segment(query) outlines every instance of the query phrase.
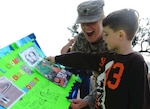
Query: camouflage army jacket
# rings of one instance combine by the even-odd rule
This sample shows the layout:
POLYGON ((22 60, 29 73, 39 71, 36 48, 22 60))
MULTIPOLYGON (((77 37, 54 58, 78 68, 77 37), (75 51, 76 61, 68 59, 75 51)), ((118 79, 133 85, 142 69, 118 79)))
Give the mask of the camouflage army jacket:
MULTIPOLYGON (((102 37, 98 42, 92 43, 88 42, 86 38, 83 33, 81 33, 77 36, 76 37, 76 41, 73 47, 73 51, 81 51, 87 53, 97 52, 101 52, 108 51, 108 49, 105 42, 104 41, 102 37)), ((94 106, 95 104, 94 100, 95 101, 96 92, 95 91, 97 90, 95 90, 97 86, 97 77, 99 76, 99 72, 93 71, 93 77, 94 81, 93 79, 94 83, 91 85, 93 85, 91 91, 91 93, 87 96, 84 98, 88 103, 90 107, 88 108, 92 109, 96 106, 94 106)), ((100 89, 104 90, 103 87, 100 89)), ((100 99, 102 99, 101 97, 100 99)))
POLYGON ((93 43, 88 42, 86 38, 83 33, 80 33, 77 37, 76 41, 73 47, 73 51, 80 51, 88 53, 89 52, 100 52, 107 51, 108 50, 106 44, 102 38, 97 42, 93 43))

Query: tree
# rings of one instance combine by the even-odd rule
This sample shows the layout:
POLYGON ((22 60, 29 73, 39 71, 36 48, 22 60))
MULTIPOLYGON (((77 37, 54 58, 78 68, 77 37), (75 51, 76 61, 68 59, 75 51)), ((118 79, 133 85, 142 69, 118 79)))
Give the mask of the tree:
POLYGON ((146 56, 146 60, 149 70, 150 73, 150 59, 149 61, 148 56, 150 56, 150 19, 148 18, 141 18, 139 22, 139 31, 138 29, 137 33, 134 38, 132 42, 133 48, 136 48, 137 46, 138 50, 137 51, 141 53, 145 58, 146 56))
POLYGON ((76 36, 75 35, 75 34, 79 34, 78 30, 79 26, 78 24, 74 24, 70 29, 69 27, 66 29, 70 30, 71 34, 72 32, 72 37, 76 36))
POLYGON ((148 18, 141 18, 139 22, 139 31, 138 29, 137 33, 134 38, 132 42, 133 48, 137 47, 139 52, 143 54, 144 52, 145 55, 149 55, 150 57, 150 19, 148 18))

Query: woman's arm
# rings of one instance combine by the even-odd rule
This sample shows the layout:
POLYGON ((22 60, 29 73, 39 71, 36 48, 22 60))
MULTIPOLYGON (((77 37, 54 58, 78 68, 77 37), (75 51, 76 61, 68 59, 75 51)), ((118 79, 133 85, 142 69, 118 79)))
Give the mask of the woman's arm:
POLYGON ((61 54, 64 54, 70 52, 68 51, 73 51, 71 49, 74 43, 75 43, 75 39, 72 39, 64 46, 63 47, 61 50, 61 54))

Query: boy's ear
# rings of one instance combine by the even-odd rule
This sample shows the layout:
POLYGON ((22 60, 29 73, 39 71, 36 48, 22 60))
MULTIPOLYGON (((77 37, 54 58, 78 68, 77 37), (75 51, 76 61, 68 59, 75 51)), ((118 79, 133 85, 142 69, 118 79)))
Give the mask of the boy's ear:
POLYGON ((126 35, 125 31, 121 30, 119 32, 119 37, 121 40, 126 37, 126 35))

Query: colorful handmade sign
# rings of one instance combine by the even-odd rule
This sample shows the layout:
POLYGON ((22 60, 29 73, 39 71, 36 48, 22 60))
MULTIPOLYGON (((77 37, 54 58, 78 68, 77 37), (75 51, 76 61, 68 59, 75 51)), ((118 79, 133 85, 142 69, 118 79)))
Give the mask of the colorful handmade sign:
POLYGON ((64 109, 68 109, 70 104, 70 102, 67 98, 72 90, 73 85, 82 81, 78 77, 73 74, 67 71, 62 67, 58 67, 57 64, 51 64, 45 60, 44 59, 45 55, 41 48, 36 40, 34 33, 31 34, 5 47, 1 49, 0 50, 0 109, 6 109, 4 108, 11 109, 64 109))

